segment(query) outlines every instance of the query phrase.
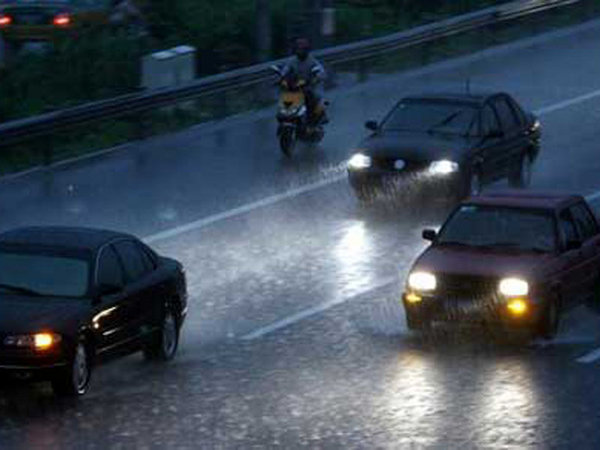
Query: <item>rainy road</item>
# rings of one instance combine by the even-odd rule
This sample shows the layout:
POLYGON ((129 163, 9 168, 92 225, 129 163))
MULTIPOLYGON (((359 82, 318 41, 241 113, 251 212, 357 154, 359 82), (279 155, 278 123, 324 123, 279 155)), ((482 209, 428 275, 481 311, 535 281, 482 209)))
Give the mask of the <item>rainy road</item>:
POLYGON ((170 367, 147 365, 137 355, 97 370, 89 395, 76 405, 58 402, 44 388, 3 393, 0 397, 0 449, 75 448, 317 448, 598 448, 600 441, 600 390, 597 386, 600 361, 584 357, 600 346, 600 317, 581 308, 567 317, 555 342, 518 346, 495 344, 480 333, 453 333, 425 343, 407 332, 399 299, 401 284, 412 260, 424 246, 419 237, 421 227, 440 222, 442 206, 360 209, 343 179, 343 162, 363 133, 360 123, 379 116, 401 95, 416 90, 461 88, 468 75, 474 88, 506 90, 542 116, 543 136, 541 156, 534 174, 534 187, 566 189, 592 196, 592 203, 600 212, 600 161, 597 157, 600 113, 600 68, 598 34, 599 22, 432 66, 415 72, 377 79, 349 90, 334 92, 331 131, 320 150, 304 152, 291 162, 282 161, 276 148, 272 111, 261 112, 128 146, 123 151, 0 182, 2 229, 25 224, 75 224, 110 227, 146 236, 158 250, 181 259, 187 266, 192 305, 179 356, 170 367))

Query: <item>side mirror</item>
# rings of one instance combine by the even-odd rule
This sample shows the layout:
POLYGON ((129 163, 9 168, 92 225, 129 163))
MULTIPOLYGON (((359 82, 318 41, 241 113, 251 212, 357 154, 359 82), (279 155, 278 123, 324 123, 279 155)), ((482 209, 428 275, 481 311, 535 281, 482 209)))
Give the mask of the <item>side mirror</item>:
POLYGON ((581 241, 577 240, 568 240, 566 244, 566 251, 576 250, 581 248, 582 244, 581 241))
POLYGON ((377 131, 379 127, 377 121, 371 120, 370 120, 365 123, 365 127, 370 130, 373 131, 377 131))
POLYGON ((431 242, 435 241, 437 237, 437 233, 435 230, 431 229, 426 229, 422 231, 422 236, 424 240, 431 241, 431 242))
POLYGON ((99 297, 103 297, 108 296, 115 295, 123 291, 123 286, 119 286, 111 284, 105 284, 107 283, 104 284, 100 284, 98 287, 98 291, 99 297))

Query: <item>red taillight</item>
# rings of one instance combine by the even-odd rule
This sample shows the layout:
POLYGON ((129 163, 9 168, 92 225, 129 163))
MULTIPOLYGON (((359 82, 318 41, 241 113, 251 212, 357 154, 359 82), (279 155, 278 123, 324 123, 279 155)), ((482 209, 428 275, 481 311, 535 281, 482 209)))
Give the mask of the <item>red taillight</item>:
POLYGON ((0 27, 4 27, 8 26, 12 24, 12 17, 7 15, 1 14, 0 15, 0 27))
POLYGON ((70 25, 71 25, 71 18, 69 14, 59 14, 54 17, 53 24, 58 27, 66 27, 70 25))

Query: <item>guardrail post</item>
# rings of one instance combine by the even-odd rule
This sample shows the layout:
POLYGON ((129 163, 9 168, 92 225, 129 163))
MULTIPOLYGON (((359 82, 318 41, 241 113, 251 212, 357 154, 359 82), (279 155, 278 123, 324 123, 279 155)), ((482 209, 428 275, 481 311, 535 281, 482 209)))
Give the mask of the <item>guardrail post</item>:
POLYGON ((367 61, 363 58, 358 61, 358 65, 357 80, 359 83, 364 82, 368 79, 368 68, 367 61))
POLYGON ((48 135, 43 139, 41 143, 42 159, 42 165, 46 167, 51 165, 53 161, 54 157, 54 135, 48 135))

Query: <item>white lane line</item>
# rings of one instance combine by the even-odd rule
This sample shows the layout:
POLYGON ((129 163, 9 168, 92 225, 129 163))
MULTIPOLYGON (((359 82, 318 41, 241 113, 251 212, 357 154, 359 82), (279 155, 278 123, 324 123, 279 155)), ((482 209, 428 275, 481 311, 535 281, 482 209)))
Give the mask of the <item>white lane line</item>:
POLYGON ((600 90, 596 90, 586 94, 570 99, 545 107, 541 108, 536 111, 537 114, 542 115, 548 114, 571 106, 588 101, 600 96, 600 90))
POLYGON ((588 353, 581 357, 577 358, 576 362, 584 364, 589 364, 594 362, 600 359, 600 348, 598 348, 588 353))
POLYGON ((169 229, 143 238, 146 242, 150 243, 174 237, 190 231, 201 229, 218 222, 233 218, 263 207, 270 206, 283 201, 324 187, 347 178, 344 174, 313 183, 304 185, 298 188, 292 189, 279 194, 273 195, 251 203, 213 215, 209 216, 187 224, 169 229))
POLYGON ((308 318, 319 314, 335 306, 342 304, 376 290, 387 287, 399 281, 394 277, 389 277, 372 286, 350 296, 336 299, 321 304, 304 310, 251 332, 241 337, 242 340, 254 340, 308 318))

